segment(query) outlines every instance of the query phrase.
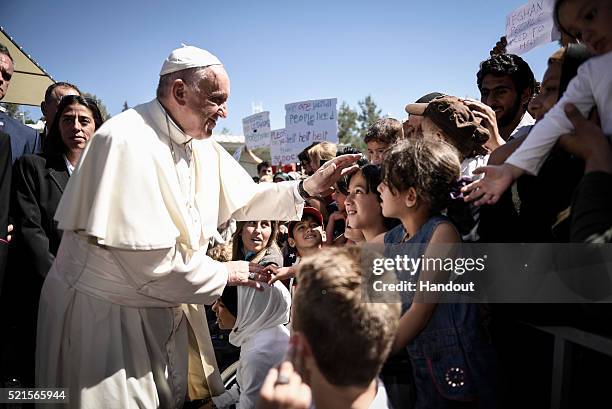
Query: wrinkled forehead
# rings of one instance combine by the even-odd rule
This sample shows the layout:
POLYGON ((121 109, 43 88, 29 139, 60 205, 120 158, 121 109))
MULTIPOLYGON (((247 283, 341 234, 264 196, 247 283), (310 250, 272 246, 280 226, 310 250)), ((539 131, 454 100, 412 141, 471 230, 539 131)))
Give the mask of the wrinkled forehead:
POLYGON ((214 65, 206 68, 206 73, 205 78, 202 79, 199 84, 201 89, 209 93, 218 92, 223 92, 229 94, 230 86, 230 82, 229 77, 223 66, 219 65, 214 65))
POLYGON ((14 69, 14 65, 12 61, 9 57, 8 55, 0 53, 0 67, 1 67, 6 71, 12 74, 14 69))

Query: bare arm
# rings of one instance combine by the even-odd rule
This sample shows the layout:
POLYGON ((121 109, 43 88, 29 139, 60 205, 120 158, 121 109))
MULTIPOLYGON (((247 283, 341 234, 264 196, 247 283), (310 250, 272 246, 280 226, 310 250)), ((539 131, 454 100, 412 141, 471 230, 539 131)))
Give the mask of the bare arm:
MULTIPOLYGON (((392 348, 392 354, 396 353, 407 346, 427 325, 431 317, 435 310, 437 303, 433 303, 413 302, 407 312, 401 317, 395 339, 392 348)), ((444 223, 437 226, 432 236, 425 254, 425 258, 434 258, 447 256, 449 254, 442 254, 440 249, 435 246, 435 244, 443 244, 460 243, 460 238, 459 234, 453 225, 449 223, 444 223)), ((419 281, 436 280, 440 278, 438 271, 424 270, 420 273, 419 281)), ((432 298, 417 291, 414 299, 432 298)))

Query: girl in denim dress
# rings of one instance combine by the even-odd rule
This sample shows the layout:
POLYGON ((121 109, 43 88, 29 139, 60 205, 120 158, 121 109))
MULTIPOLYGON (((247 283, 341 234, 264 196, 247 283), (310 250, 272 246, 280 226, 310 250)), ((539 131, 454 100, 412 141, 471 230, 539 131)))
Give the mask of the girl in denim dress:
MULTIPOLYGON (((393 353, 406 347, 411 360, 416 390, 416 408, 444 408, 467 407, 492 408, 497 406, 495 391, 495 354, 483 327, 478 304, 418 302, 409 295, 403 302, 403 313, 393 347, 393 353)), ((402 223, 387 233, 384 240, 387 245, 387 256, 406 255, 415 259, 424 257, 437 257, 438 246, 429 245, 459 243, 462 239, 451 221, 440 213, 448 206, 451 191, 460 175, 460 163, 456 149, 439 139, 419 137, 401 141, 388 152, 382 164, 383 181, 377 189, 381 192, 383 216, 398 218, 402 223)), ((398 271, 399 281, 426 279, 431 272, 420 270, 412 272, 398 271)))

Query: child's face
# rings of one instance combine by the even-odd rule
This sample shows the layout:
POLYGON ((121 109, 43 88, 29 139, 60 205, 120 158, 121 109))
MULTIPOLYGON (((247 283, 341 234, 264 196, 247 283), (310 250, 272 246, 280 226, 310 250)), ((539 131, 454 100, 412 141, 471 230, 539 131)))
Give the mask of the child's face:
POLYGON ((573 37, 587 45, 591 51, 597 54, 603 54, 612 51, 612 16, 612 2, 609 0, 564 0, 559 8, 559 21, 562 27, 572 35, 573 37))
POLYGON ((336 187, 332 195, 333 200, 335 201, 338 207, 338 211, 343 212, 345 212, 345 204, 346 196, 336 187))
POLYGON ((245 223, 242 229, 242 240, 245 251, 248 251, 256 253, 260 251, 267 246, 270 237, 272 232, 272 225, 270 221, 251 221, 246 223, 245 223))
POLYGON ((215 313, 217 317, 217 323, 220 329, 226 330, 233 328, 236 322, 236 318, 226 307, 220 299, 216 299, 218 300, 213 304, 212 309, 215 313))
POLYGON ((403 193, 397 192, 394 194, 386 183, 382 182, 378 187, 378 191, 380 192, 382 201, 381 205, 382 209, 382 213, 385 217, 394 218, 399 218, 404 215, 406 211, 406 207, 403 193))
POLYGON ((300 253, 300 249, 316 248, 322 245, 324 235, 323 228, 314 217, 307 216, 305 219, 297 223, 293 228, 293 237, 294 245, 300 253))
POLYGON ((371 164, 378 165, 382 163, 384 153, 389 146, 388 144, 378 141, 374 140, 369 142, 366 144, 367 148, 368 156, 371 164))
POLYGON ((366 229, 376 223, 378 218, 382 216, 382 211, 376 192, 368 191, 367 182, 360 171, 351 177, 349 185, 349 194, 345 202, 348 222, 351 227, 358 229, 366 229))

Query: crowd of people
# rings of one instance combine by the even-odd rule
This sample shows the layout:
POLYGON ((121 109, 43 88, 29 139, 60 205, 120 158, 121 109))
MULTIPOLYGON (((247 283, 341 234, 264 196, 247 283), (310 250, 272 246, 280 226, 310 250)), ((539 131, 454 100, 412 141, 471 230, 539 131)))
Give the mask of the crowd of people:
MULTIPOLYGON (((378 256, 365 244, 385 245, 385 256, 393 257, 409 243, 413 258, 435 254, 438 244, 473 243, 609 243, 612 238, 612 109, 612 3, 608 0, 555 0, 555 23, 568 42, 552 55, 540 84, 523 58, 505 52, 501 42, 475 70, 480 101, 444 94, 444 85, 405 106, 407 118, 381 118, 371 125, 363 137, 367 151, 328 142, 313 143, 300 153, 297 170, 286 173, 267 162, 260 163, 253 178, 210 136, 218 119, 226 117, 231 82, 220 60, 207 51, 187 45, 173 51, 163 63, 155 99, 104 121, 95 101, 83 96, 77 85, 59 81, 48 88, 40 107, 47 125, 41 135, 0 111, 0 312, 4 334, 0 343, 0 380, 5 387, 68 387, 71 407, 148 408, 451 408, 542 407, 549 404, 551 363, 542 357, 552 353, 552 343, 533 333, 525 323, 578 326, 591 331, 609 332, 607 309, 432 302, 406 298, 380 304, 362 301, 369 280, 365 262, 378 256), (237 352, 227 359, 210 336, 222 330, 237 352), (236 358, 238 362, 234 385, 225 385, 220 374, 236 358)), ((6 93, 15 67, 8 49, 0 44, 0 101, 6 93)), ((420 279, 434 277, 437 272, 424 267, 417 272, 420 279)), ((585 385, 573 382, 576 391, 585 385)))

